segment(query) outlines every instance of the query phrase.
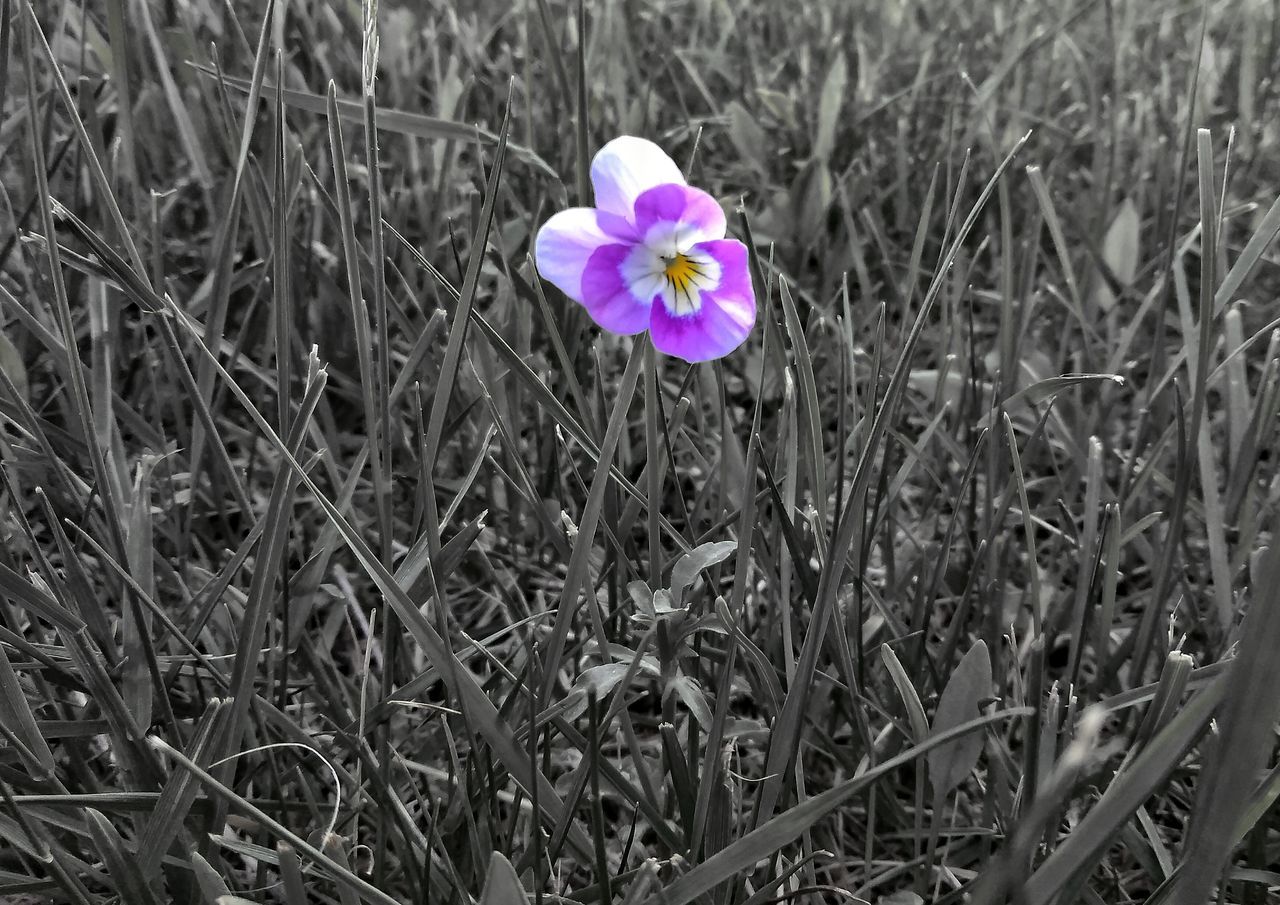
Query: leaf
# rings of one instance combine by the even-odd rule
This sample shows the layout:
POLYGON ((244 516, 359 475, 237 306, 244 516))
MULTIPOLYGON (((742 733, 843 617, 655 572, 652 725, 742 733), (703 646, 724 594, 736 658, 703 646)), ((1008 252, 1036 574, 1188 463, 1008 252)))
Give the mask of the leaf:
MULTIPOLYGON (((935 736, 980 717, 979 703, 991 696, 992 676, 990 660, 985 642, 980 640, 970 648, 952 674, 940 698, 930 735, 935 736)), ((936 798, 940 798, 948 794, 965 779, 976 764, 983 747, 983 735, 972 734, 933 750, 929 756, 929 778, 936 798)))
POLYGON ((652 606, 655 616, 665 614, 681 611, 681 608, 674 604, 671 592, 665 589, 659 589, 653 592, 652 602, 652 606))
MULTIPOLYGON (((597 699, 601 699, 610 693, 626 676, 631 667, 630 663, 609 663, 590 667, 583 671, 575 680, 566 698, 565 719, 572 720, 582 715, 585 711, 590 691, 594 691, 597 699)), ((640 671, 651 673, 655 671, 642 662, 640 671)))
POLYGON ((86 808, 85 812, 91 836, 98 851, 123 900, 131 905, 158 905, 158 900, 144 880, 132 853, 128 851, 121 836, 103 814, 92 808, 86 808))
POLYGON ((683 594, 693 583, 701 571, 726 560, 737 549, 737 542, 732 540, 702 544, 677 559, 672 568, 670 593, 672 608, 678 608, 681 604, 683 594))
POLYGON ((673 679, 668 687, 670 691, 674 692, 686 706, 704 730, 709 730, 712 722, 712 715, 704 693, 696 681, 692 677, 681 675, 673 679))
MULTIPOLYGON (((908 387, 931 400, 938 398, 943 405, 949 405, 953 408, 958 406, 963 394, 965 385, 971 378, 956 370, 948 370, 944 375, 938 369, 915 369, 910 372, 907 379, 908 387), (939 383, 943 384, 939 395, 939 383)), ((980 399, 986 399, 991 390, 991 384, 979 381, 975 387, 980 399)))
POLYGON ((1124 378, 1115 374, 1088 373, 1062 375, 1039 380, 1010 396, 1005 402, 1006 409, 1013 401, 1024 401, 1032 405, 1037 405, 1065 390, 1080 385, 1109 381, 1119 385, 1124 385, 1124 378))
POLYGON ((917 692, 892 648, 887 644, 882 643, 880 649, 882 658, 903 701, 912 731, 912 743, 921 744, 929 734, 929 727, 925 713, 917 692))
POLYGON ((848 79, 846 59, 843 52, 838 52, 825 78, 819 101, 817 128, 813 152, 815 158, 825 161, 829 159, 834 148, 838 120, 841 106, 845 97, 848 79))
POLYGON ((738 102, 733 100, 726 108, 728 135, 739 155, 761 173, 766 169, 761 155, 762 149, 768 147, 766 136, 756 117, 738 102))
POLYGON ((1126 198, 1121 204, 1103 240, 1102 257, 1117 278, 1126 284, 1132 283, 1137 273, 1139 252, 1139 231, 1140 221, 1136 207, 1131 199, 1126 198))
POLYGON ((484 886, 479 905, 523 905, 528 900, 514 867, 502 853, 494 851, 491 856, 484 886))
POLYGON ((656 616, 654 604, 654 594, 649 588, 646 582, 642 580, 635 580, 628 583, 627 588, 628 593, 636 608, 636 616, 652 620, 656 616))
POLYGON ((19 352, 7 336, 0 334, 0 368, 8 377, 24 401, 29 401, 29 382, 25 365, 19 352))
MULTIPOLYGON (((1140 249, 1139 235, 1140 221, 1136 207, 1131 199, 1126 198, 1121 204, 1104 237, 1101 249, 1102 259, 1121 283, 1128 285, 1132 283, 1137 272, 1140 249)), ((1105 281, 1099 281, 1094 300, 1102 310, 1108 311, 1115 305, 1116 297, 1105 281)))

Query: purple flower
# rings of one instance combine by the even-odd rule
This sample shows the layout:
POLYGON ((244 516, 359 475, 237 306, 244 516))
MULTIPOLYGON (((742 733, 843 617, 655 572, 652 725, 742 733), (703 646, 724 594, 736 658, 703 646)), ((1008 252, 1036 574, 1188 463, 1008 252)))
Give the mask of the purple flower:
POLYGON ((687 185, 678 167, 656 144, 641 138, 622 136, 611 141, 595 155, 591 168, 596 208, 574 208, 555 214, 541 228, 535 241, 535 258, 540 275, 583 306, 599 327, 626 336, 650 329, 655 349, 691 363, 721 358, 742 344, 754 325, 756 305, 747 262, 747 248, 739 241, 725 238, 726 220, 720 205, 709 194, 687 185))

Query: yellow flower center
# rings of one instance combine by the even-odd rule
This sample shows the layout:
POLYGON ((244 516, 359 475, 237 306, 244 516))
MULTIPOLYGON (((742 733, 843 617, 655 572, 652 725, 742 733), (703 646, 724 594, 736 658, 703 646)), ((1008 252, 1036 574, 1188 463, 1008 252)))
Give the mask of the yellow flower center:
POLYGON ((670 288, 676 302, 672 313, 684 314, 696 311, 699 305, 695 292, 700 278, 706 275, 699 261, 680 253, 663 257, 664 264, 663 277, 670 288))

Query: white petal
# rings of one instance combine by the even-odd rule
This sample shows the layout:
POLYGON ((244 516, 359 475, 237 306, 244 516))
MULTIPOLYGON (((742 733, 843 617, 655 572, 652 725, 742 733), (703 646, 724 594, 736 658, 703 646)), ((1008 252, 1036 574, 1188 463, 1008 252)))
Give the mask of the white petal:
POLYGON ((606 232, 597 211, 590 208, 572 208, 556 214, 547 221, 538 232, 535 243, 535 259, 538 270, 542 277, 555 285, 569 297, 581 301, 582 276, 588 260, 600 246, 618 243, 620 239, 606 232))
POLYGON ((607 143, 596 155, 592 162, 591 173, 597 208, 616 214, 634 223, 634 204, 637 197, 645 191, 659 185, 673 183, 684 185, 685 180, 678 166, 659 146, 648 140, 631 136, 620 136, 607 143))

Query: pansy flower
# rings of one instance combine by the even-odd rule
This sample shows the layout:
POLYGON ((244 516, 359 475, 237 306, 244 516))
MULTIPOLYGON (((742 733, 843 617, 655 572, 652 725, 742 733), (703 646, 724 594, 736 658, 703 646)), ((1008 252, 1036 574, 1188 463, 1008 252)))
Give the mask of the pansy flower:
POLYGON ((590 170, 597 207, 568 209, 554 215, 541 228, 535 241, 535 259, 540 275, 583 306, 597 325, 616 334, 633 335, 649 329, 656 350, 692 363, 721 358, 742 344, 754 325, 756 306, 744 244, 725 237, 726 219, 720 204, 712 196, 687 184, 676 164, 653 142, 625 135, 609 142, 596 154, 590 170))

